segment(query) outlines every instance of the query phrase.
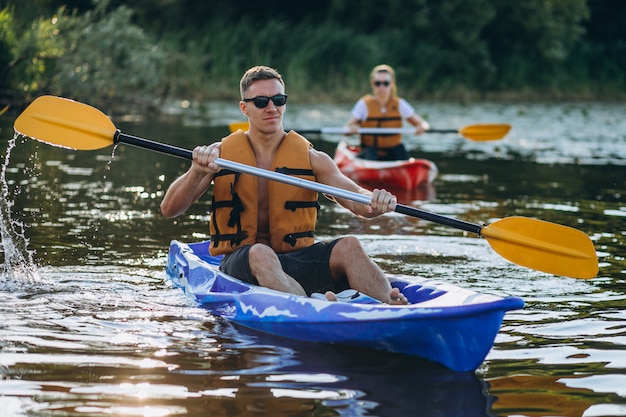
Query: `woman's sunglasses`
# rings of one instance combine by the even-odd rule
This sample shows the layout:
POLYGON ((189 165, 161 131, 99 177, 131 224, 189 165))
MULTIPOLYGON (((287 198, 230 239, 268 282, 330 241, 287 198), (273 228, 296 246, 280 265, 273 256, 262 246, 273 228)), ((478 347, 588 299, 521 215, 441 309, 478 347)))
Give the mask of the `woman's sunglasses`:
POLYGON ((390 81, 374 81, 374 85, 377 87, 384 86, 386 87, 390 85, 390 81))
POLYGON ((270 99, 274 104, 274 105, 279 107, 285 105, 287 100, 288 95, 284 94, 279 94, 271 97, 265 96, 259 96, 242 100, 245 102, 249 102, 252 101, 257 108, 264 108, 268 106, 270 99))

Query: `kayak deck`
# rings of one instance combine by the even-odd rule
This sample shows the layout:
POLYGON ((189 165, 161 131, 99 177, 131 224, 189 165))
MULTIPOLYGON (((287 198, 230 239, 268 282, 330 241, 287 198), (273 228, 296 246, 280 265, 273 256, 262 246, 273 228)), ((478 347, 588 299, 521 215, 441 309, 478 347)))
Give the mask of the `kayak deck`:
POLYGON ((173 283, 209 311, 241 325, 275 335, 312 342, 343 344, 384 350, 418 356, 441 364, 455 371, 473 371, 480 365, 492 347, 506 311, 523 308, 523 300, 516 297, 502 297, 479 293, 446 283, 415 277, 390 276, 392 286, 400 288, 411 304, 407 306, 397 306, 356 302, 332 302, 312 297, 299 296, 249 284, 224 274, 217 269, 221 258, 209 256, 209 241, 187 244, 173 240, 170 245, 166 273, 173 283))
POLYGON ((432 183, 438 174, 438 169, 434 162, 424 159, 409 158, 409 160, 393 161, 378 161, 363 159, 358 157, 359 148, 354 146, 350 146, 342 140, 337 147, 334 158, 335 162, 341 171, 347 176, 353 180, 360 183, 366 183, 388 187, 402 189, 413 189, 423 184, 432 183))

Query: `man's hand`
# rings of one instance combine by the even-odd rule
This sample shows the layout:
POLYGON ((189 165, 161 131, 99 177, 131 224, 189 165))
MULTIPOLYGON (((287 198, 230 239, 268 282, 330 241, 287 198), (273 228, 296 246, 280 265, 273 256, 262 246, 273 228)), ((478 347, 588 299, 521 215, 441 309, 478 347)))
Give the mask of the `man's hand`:
POLYGON ((369 209, 369 213, 381 213, 381 214, 394 211, 397 204, 397 198, 391 193, 383 189, 374 189, 372 192, 371 201, 369 209))
POLYGON ((221 143, 217 142, 207 146, 198 146, 193 149, 192 158, 193 163, 192 168, 200 171, 205 174, 215 174, 221 169, 214 161, 220 154, 221 143))

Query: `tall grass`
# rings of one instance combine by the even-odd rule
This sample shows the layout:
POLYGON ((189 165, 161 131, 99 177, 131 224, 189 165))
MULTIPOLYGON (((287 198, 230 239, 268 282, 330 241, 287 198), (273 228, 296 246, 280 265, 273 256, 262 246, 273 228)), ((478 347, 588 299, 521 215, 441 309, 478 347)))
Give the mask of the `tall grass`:
MULTIPOLYGON (((503 37, 502 16, 493 14, 509 3, 503 0, 487 14, 478 0, 470 4, 471 23, 457 16, 454 20, 445 6, 466 7, 461 0, 440 6, 432 22, 427 19, 418 23, 402 20, 397 25, 367 33, 355 23, 347 24, 331 19, 305 19, 296 21, 278 17, 259 19, 244 14, 235 21, 214 15, 200 20, 201 26, 167 26, 164 31, 156 23, 140 27, 134 23, 128 7, 106 8, 106 2, 99 3, 95 11, 80 15, 58 12, 61 30, 56 30, 47 18, 40 18, 40 31, 36 25, 14 24, 12 33, 19 35, 17 40, 0 35, 0 69, 7 68, 13 58, 7 54, 31 56, 3 78, 12 82, 11 88, 36 94, 38 89, 85 99, 95 104, 99 99, 133 99, 147 101, 156 96, 192 99, 238 99, 238 82, 244 71, 253 65, 267 65, 278 69, 284 76, 291 102, 351 102, 369 90, 368 73, 376 64, 387 63, 396 69, 400 95, 409 99, 469 100, 487 98, 519 99, 610 98, 626 98, 626 42, 612 39, 603 44, 583 39, 570 48, 534 48, 517 39, 503 37), (541 55, 554 50, 559 51, 541 60, 541 55), (487 36, 479 27, 489 29, 487 36)), ((527 19, 516 19, 512 23, 528 25, 527 19)), ((13 22, 6 18, 0 21, 5 28, 13 22)))
POLYGON ((304 25, 294 29, 278 19, 260 24, 245 20, 236 25, 219 21, 208 24, 201 32, 200 38, 196 33, 183 32, 174 37, 163 38, 169 52, 168 81, 171 85, 171 91, 176 94, 229 98, 237 96, 239 79, 245 70, 256 65, 266 65, 276 68, 285 79, 291 100, 305 100, 312 98, 332 101, 354 95, 354 91, 367 87, 367 75, 371 67, 379 61, 377 49, 372 41, 338 26, 330 24, 319 27, 304 25))
POLYGON ((585 46, 563 62, 548 65, 527 59, 521 54, 512 54, 495 66, 484 49, 470 52, 464 51, 451 52, 425 42, 414 42, 402 33, 390 31, 370 36, 331 22, 320 25, 301 24, 295 28, 280 20, 272 20, 261 23, 245 20, 235 24, 213 20, 200 31, 180 32, 162 39, 169 51, 168 80, 171 94, 198 98, 207 97, 230 99, 239 97, 238 82, 244 71, 253 65, 269 65, 279 70, 285 79, 291 101, 349 102, 369 91, 368 72, 377 64, 386 63, 396 67, 400 94, 408 98, 454 99, 505 98, 598 98, 623 97, 626 93, 622 49, 613 48, 614 59, 604 62, 600 57, 604 51, 599 47, 585 46))

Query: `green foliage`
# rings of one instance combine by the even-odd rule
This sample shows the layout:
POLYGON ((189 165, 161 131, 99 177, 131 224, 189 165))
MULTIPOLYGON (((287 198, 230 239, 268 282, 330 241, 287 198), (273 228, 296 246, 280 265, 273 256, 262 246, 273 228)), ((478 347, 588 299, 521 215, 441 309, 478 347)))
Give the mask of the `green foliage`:
POLYGON ((101 102, 105 104, 116 99, 123 99, 134 94, 146 95, 158 91, 163 82, 165 53, 162 48, 152 42, 145 32, 131 23, 132 11, 123 5, 109 12, 106 11, 106 2, 101 2, 95 10, 78 16, 72 16, 61 37, 64 52, 62 58, 55 61, 54 72, 50 78, 50 91, 57 95, 70 95, 77 99, 97 104, 101 102))
POLYGON ((383 2, 356 0, 277 0, 266 4, 252 1, 213 0, 209 2, 184 0, 22 0, 0 15, 0 64, 5 76, 0 81, 25 92, 47 91, 97 103, 131 97, 146 98, 167 94, 190 98, 237 98, 239 77, 250 66, 262 64, 276 67, 287 80, 291 100, 351 100, 368 90, 367 75, 373 66, 384 62, 396 68, 400 93, 406 97, 477 97, 484 94, 530 93, 564 95, 580 92, 626 92, 626 2, 619 0, 390 0, 383 2))
POLYGON ((285 77, 290 91, 310 91, 312 86, 324 86, 327 92, 339 87, 346 82, 345 74, 362 70, 371 64, 363 50, 369 52, 370 45, 365 38, 354 38, 351 32, 337 25, 329 23, 316 27, 304 24, 287 36, 288 28, 283 20, 271 20, 260 24, 245 20, 236 27, 227 22, 211 21, 204 30, 204 37, 193 36, 195 33, 182 33, 177 37, 164 39, 170 50, 178 50, 169 56, 168 75, 173 93, 192 96, 206 94, 216 97, 236 97, 239 91, 238 87, 239 79, 245 70, 254 65, 263 64, 276 67, 285 77))
MULTIPOLYGON (((74 98, 105 107, 114 100, 123 100, 138 95, 144 100, 158 94, 164 80, 164 63, 166 55, 162 48, 155 44, 143 30, 132 24, 132 11, 124 6, 108 11, 108 1, 98 1, 95 9, 82 14, 68 13, 62 7, 50 18, 40 18, 20 28, 20 35, 16 36, 9 53, 10 60, 0 61, 6 73, 10 73, 11 77, 6 77, 2 87, 17 89, 28 95, 47 93, 74 98)), ((13 30, 6 33, 18 33, 17 25, 13 24, 13 30)))
POLYGON ((15 34, 13 18, 11 10, 7 9, 0 10, 0 89, 5 85, 11 63, 13 60, 13 47, 16 43, 16 38, 15 34))
POLYGON ((586 36, 582 41, 580 47, 574 51, 568 63, 571 70, 575 71, 577 77, 581 80, 587 80, 586 84, 599 94, 605 94, 611 90, 626 91, 626 3, 622 0, 589 0, 591 18, 585 23, 586 36))
POLYGON ((16 88, 22 91, 27 92, 40 89, 45 82, 46 62, 51 59, 59 56, 62 52, 57 43, 58 29, 57 25, 58 21, 57 17, 50 19, 38 19, 27 26, 19 26, 12 17, 13 9, 4 9, 0 14, 0 18, 4 36, 1 41, 0 63, 2 76, 0 80, 0 87, 4 89, 16 88))
POLYGON ((558 82, 560 78, 558 74, 564 69, 563 65, 584 34, 582 23, 590 16, 585 0, 528 0, 521 2, 511 2, 507 0, 490 0, 497 11, 496 17, 485 29, 485 35, 489 40, 489 53, 494 64, 500 71, 495 87, 500 88, 522 88, 527 85, 542 87, 558 82))

